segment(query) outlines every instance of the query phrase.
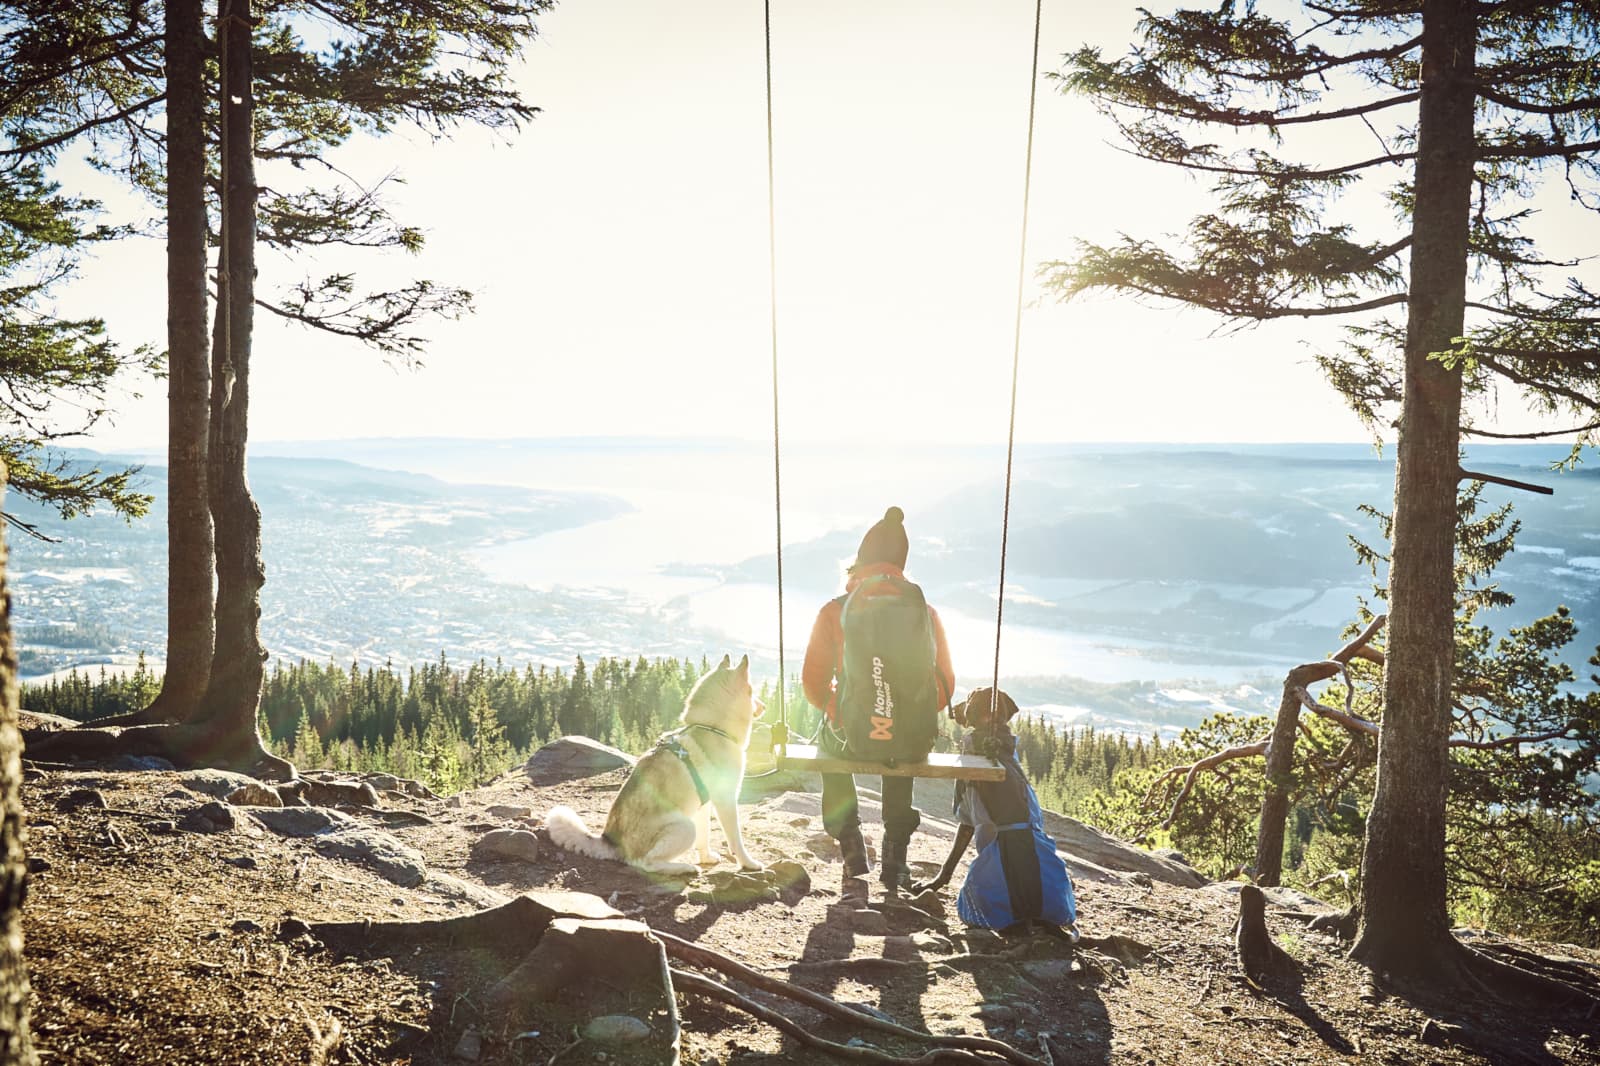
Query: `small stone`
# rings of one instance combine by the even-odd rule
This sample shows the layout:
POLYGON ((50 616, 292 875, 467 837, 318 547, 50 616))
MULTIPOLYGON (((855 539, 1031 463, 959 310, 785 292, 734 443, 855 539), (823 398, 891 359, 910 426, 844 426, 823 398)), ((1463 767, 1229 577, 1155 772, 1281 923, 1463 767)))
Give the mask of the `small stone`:
POLYGON ((221 799, 245 785, 259 782, 245 774, 215 769, 202 769, 185 774, 180 780, 183 785, 190 790, 221 799))
POLYGON ((263 927, 255 921, 250 919, 241 919, 236 921, 232 924, 231 929, 234 933, 258 933, 263 931, 263 927))
POLYGON ((496 804, 488 807, 485 812, 492 817, 514 820, 531 819, 533 815, 533 809, 529 806, 521 806, 502 804, 496 804))
POLYGON ((235 806, 245 806, 281 808, 284 804, 279 792, 255 781, 237 788, 226 796, 226 802, 235 806))
POLYGON ((454 1047, 452 1054, 454 1058, 470 1062, 475 1062, 479 1059, 482 1049, 482 1038, 475 1028, 469 1028, 464 1031, 454 1047))
POLYGON ((162 798, 170 800, 188 800, 193 796, 189 790, 181 788, 175 788, 163 794, 162 798))
POLYGON ((463 800, 460 794, 456 794, 449 797, 446 802, 446 806, 451 808, 458 809, 463 806, 463 800))
POLYGON ((253 857, 246 855, 226 857, 221 861, 227 864, 242 869, 255 869, 259 865, 253 857))
POLYGON ((203 833, 215 833, 233 829, 236 823, 232 809, 223 803, 214 801, 202 805, 187 812, 178 822, 181 829, 203 833))
POLYGON ((1023 962, 1020 967, 1029 977, 1040 981, 1051 982, 1067 979, 1071 974, 1071 961, 1067 959, 1045 959, 1023 962))
POLYGON ((41 873, 46 872, 52 869, 52 864, 47 860, 38 856, 29 856, 27 859, 27 868, 29 873, 41 873))
POLYGON ((169 819, 161 819, 146 823, 146 827, 150 833, 165 835, 177 833, 179 829, 177 822, 169 819))
POLYGON ((1017 1021, 1017 1012, 1015 1008, 1004 1004, 983 1004, 978 1008, 977 1015, 984 1023, 995 1026, 1011 1026, 1017 1021))
POLYGON ((486 857, 528 862, 537 862, 539 855, 539 844, 537 835, 531 831, 516 829, 497 829, 486 834, 477 841, 474 850, 486 857))
POLYGON ((98 809, 105 809, 110 806, 104 795, 96 789, 81 788, 72 790, 58 799, 55 805, 57 810, 64 812, 87 808, 98 809))
POLYGON ((379 791, 399 791, 401 787, 401 780, 395 775, 384 773, 376 773, 367 775, 366 781, 379 791))
POLYGON ((314 806, 327 806, 348 805, 371 808, 378 806, 379 798, 375 789, 369 783, 347 780, 333 780, 329 781, 305 780, 301 794, 308 803, 314 806))
POLYGON ((604 1044, 617 1044, 632 1043, 647 1038, 650 1033, 649 1026, 638 1018, 623 1014, 615 1014, 595 1018, 586 1024, 582 1032, 585 1039, 604 1044))
POLYGON ((290 917, 280 921, 276 935, 279 940, 288 941, 310 934, 310 925, 301 919, 290 917))

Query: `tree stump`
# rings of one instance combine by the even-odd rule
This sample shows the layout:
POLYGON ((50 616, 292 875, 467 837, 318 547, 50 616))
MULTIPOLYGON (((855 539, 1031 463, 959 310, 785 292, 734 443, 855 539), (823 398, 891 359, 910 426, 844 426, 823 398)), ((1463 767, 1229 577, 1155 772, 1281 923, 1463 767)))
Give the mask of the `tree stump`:
POLYGON ((1241 889, 1239 917, 1236 936, 1237 957, 1246 977, 1255 985, 1263 987, 1291 985, 1298 982, 1299 974, 1297 965, 1271 938, 1265 923, 1265 897, 1258 885, 1248 884, 1241 889))

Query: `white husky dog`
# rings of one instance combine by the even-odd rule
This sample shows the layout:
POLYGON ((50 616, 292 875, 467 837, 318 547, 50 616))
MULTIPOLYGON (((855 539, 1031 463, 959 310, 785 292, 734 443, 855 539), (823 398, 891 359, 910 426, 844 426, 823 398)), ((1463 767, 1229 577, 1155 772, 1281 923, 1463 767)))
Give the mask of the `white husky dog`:
POLYGON ((616 858, 647 872, 667 876, 694 876, 697 866, 677 859, 693 847, 703 865, 719 860, 710 848, 708 806, 713 807, 737 861, 745 870, 764 867, 747 853, 741 834, 737 801, 746 766, 746 751, 753 723, 762 711, 750 685, 748 655, 733 667, 727 655, 716 668, 702 677, 686 699, 681 728, 663 736, 654 749, 640 759, 612 805, 603 834, 592 833, 576 812, 565 806, 552 807, 545 819, 551 840, 561 847, 595 858, 616 858))

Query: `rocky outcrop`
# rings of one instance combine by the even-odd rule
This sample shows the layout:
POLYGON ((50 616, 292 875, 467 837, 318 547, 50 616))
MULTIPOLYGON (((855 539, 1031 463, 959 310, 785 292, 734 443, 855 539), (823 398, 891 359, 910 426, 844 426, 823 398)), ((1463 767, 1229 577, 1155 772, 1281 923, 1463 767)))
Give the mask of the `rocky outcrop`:
POLYGON ((542 747, 529 757, 522 770, 533 784, 543 784, 596 774, 623 767, 631 767, 636 760, 621 750, 583 736, 570 736, 560 738, 542 747))

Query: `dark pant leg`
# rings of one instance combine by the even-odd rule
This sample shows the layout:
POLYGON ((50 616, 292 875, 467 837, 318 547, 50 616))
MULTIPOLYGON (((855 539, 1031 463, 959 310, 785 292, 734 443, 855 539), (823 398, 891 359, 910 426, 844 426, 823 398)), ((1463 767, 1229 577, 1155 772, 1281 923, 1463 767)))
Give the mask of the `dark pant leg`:
POLYGON ((859 813, 857 792, 853 776, 849 774, 831 773, 821 775, 822 783, 821 801, 823 826, 828 835, 837 840, 841 834, 850 830, 859 830, 859 813))
POLYGON ((882 804, 885 839, 904 842, 909 840, 920 823, 920 813, 913 807, 913 788, 915 779, 910 777, 884 776, 882 780, 882 804))

